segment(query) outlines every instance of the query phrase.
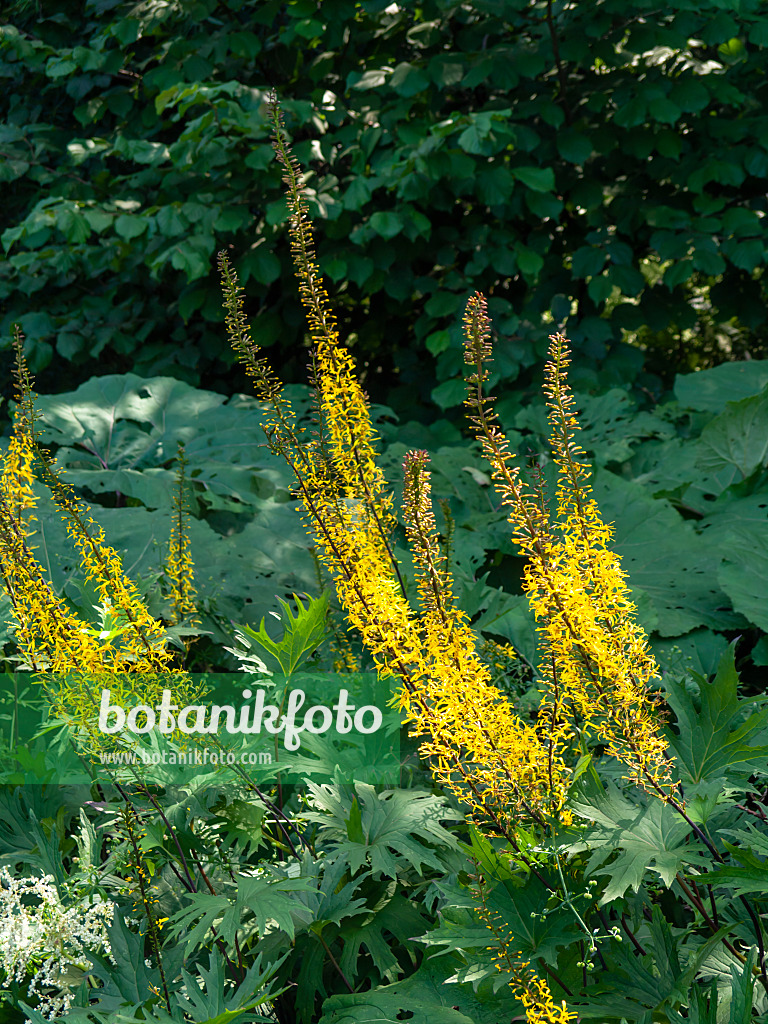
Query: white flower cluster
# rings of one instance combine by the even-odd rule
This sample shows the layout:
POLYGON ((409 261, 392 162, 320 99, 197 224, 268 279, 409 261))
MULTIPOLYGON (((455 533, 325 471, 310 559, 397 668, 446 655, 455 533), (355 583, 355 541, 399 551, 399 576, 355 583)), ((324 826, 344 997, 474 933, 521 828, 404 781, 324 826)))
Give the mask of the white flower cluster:
POLYGON ((103 951, 112 959, 106 928, 112 920, 115 905, 95 894, 86 902, 83 898, 67 907, 63 906, 52 876, 14 878, 6 867, 0 867, 0 968, 6 973, 6 984, 12 981, 22 982, 27 975, 32 975, 27 995, 39 999, 38 1011, 47 1019, 52 1019, 69 1008, 73 998, 73 988, 90 967, 86 951, 103 951))

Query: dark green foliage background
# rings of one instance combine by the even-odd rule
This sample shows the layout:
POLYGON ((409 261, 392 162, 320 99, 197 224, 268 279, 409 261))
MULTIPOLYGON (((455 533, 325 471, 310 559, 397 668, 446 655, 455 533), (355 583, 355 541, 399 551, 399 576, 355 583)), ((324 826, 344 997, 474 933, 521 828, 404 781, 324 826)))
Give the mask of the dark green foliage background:
POLYGON ((277 348, 276 360, 289 380, 305 379, 304 323, 293 287, 280 174, 272 158, 264 99, 275 86, 307 178, 321 264, 373 397, 402 409, 419 399, 449 409, 461 402, 460 314, 474 288, 489 294, 500 377, 525 387, 543 355, 551 322, 566 322, 586 389, 633 381, 655 392, 660 385, 621 342, 638 340, 650 349, 645 368, 662 376, 763 349, 766 333, 764 216, 768 154, 765 108, 768 21, 757 0, 674 0, 660 8, 650 0, 534 3, 529 0, 389 4, 346 0, 161 4, 96 0, 70 5, 18 2, 7 7, 0 43, 0 158, 6 259, 0 267, 3 339, 12 321, 21 321, 42 392, 77 385, 96 372, 162 373, 229 393, 241 379, 226 345, 213 255, 227 247, 246 287, 258 343, 277 348))

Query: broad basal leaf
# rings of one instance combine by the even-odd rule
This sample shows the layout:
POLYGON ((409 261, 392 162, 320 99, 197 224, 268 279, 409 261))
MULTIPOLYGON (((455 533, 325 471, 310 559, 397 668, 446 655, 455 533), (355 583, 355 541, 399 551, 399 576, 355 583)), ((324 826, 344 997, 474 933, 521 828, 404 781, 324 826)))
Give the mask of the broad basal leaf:
POLYGON ((498 1019, 485 1016, 482 1022, 453 1007, 462 999, 455 986, 444 985, 444 978, 426 966, 402 981, 364 992, 331 996, 323 1003, 323 1015, 317 1024, 400 1024, 406 1012, 409 1024, 489 1024, 498 1019))
POLYGON ((354 784, 354 796, 334 785, 318 785, 308 782, 315 810, 307 812, 302 816, 319 824, 321 840, 332 842, 337 854, 343 856, 352 872, 356 872, 370 858, 372 872, 394 878, 408 865, 421 874, 425 865, 441 871, 445 868, 444 854, 440 854, 440 847, 455 851, 460 847, 454 836, 443 827, 440 821, 460 820, 460 816, 446 805, 441 798, 415 790, 389 790, 377 793, 373 786, 360 782, 354 784))
POLYGON ((688 865, 707 865, 709 860, 703 847, 690 839, 690 826, 667 804, 655 799, 644 806, 632 805, 610 782, 607 789, 602 791, 593 783, 584 787, 585 797, 577 800, 573 806, 574 814, 594 824, 583 833, 583 846, 593 851, 587 866, 587 874, 608 875, 608 883, 599 902, 605 904, 624 895, 628 889, 638 890, 647 871, 653 871, 669 886, 677 873, 688 865), (616 858, 606 863, 614 853, 616 858))
POLYGON ((658 618, 655 628, 661 636, 679 635, 703 625, 719 630, 740 621, 730 610, 730 601, 716 583, 720 554, 695 533, 691 523, 684 521, 666 501, 651 499, 641 486, 603 471, 595 475, 595 493, 604 521, 615 523, 615 539, 611 547, 621 556, 623 570, 628 573, 631 585, 639 587, 653 603, 658 618))
POLYGON ((721 414, 704 427, 701 434, 698 466, 705 471, 715 471, 730 465, 735 466, 742 478, 749 476, 754 470, 766 464, 768 457, 768 391, 728 404, 721 414))
POLYGON ((728 780, 735 785, 742 785, 755 768, 764 770, 768 751, 766 728, 768 724, 768 708, 750 713, 756 701, 739 699, 737 692, 739 678, 735 667, 734 650, 732 645, 723 654, 714 681, 709 683, 699 676, 693 676, 700 692, 700 708, 696 706, 686 687, 672 677, 666 678, 667 700, 677 718, 675 732, 669 737, 684 784, 695 784, 720 779, 728 780))

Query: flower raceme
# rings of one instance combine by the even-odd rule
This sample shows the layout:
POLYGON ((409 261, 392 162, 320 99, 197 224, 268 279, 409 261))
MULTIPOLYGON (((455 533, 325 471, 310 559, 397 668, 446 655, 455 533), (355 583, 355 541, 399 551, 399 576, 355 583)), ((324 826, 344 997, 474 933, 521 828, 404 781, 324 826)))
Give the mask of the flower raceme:
MULTIPOLYGON (((49 455, 39 444, 35 423, 33 380, 24 360, 21 333, 15 331, 17 402, 12 435, 0 469, 0 568, 16 621, 16 643, 29 668, 46 673, 46 689, 53 716, 66 720, 87 736, 89 745, 99 747, 99 735, 95 727, 98 703, 90 681, 102 675, 112 676, 122 701, 137 693, 143 699, 161 695, 171 656, 163 624, 149 614, 134 584, 126 577, 118 553, 106 543, 103 531, 94 521, 88 508, 78 499, 49 455), (43 567, 34 556, 35 512, 38 500, 33 488, 38 476, 47 487, 66 524, 67 533, 79 555, 86 579, 94 585, 100 600, 101 630, 89 627, 72 612, 66 602, 54 590, 43 567)), ((171 576, 184 603, 181 610, 189 612, 192 593, 191 566, 179 507, 176 536, 178 580, 171 576)), ((179 699, 191 698, 192 691, 183 672, 177 677, 179 699)))
POLYGON ((189 532, 186 528, 188 514, 185 508, 185 489, 187 460, 183 443, 179 441, 177 459, 177 487, 174 494, 173 517, 168 556, 165 569, 166 575, 171 582, 173 612, 172 623, 177 624, 186 617, 199 624, 196 618, 194 571, 190 550, 189 532))
MULTIPOLYGON (((470 418, 490 464, 517 541, 528 558, 524 587, 538 620, 545 666, 544 698, 535 724, 523 723, 491 681, 466 615, 456 605, 449 565, 440 545, 432 509, 427 454, 413 451, 406 456, 403 519, 414 562, 419 609, 411 608, 393 549, 394 501, 376 459, 376 441, 368 402, 354 372, 354 359, 341 344, 317 263, 300 171, 286 140, 281 112, 272 98, 273 146, 285 173, 292 256, 312 340, 319 427, 309 439, 299 434, 291 406, 251 337, 236 275, 223 252, 219 258, 230 339, 268 408, 265 430, 270 444, 292 466, 304 518, 316 544, 317 558, 331 576, 350 625, 358 630, 380 673, 401 679, 400 704, 437 779, 466 802, 474 819, 485 830, 505 837, 517 854, 516 822, 532 822, 541 829, 569 821, 566 798, 580 733, 593 731, 628 768, 633 779, 663 791, 670 779, 655 703, 645 687, 657 673, 643 634, 632 618, 634 610, 618 559, 606 548, 611 536, 588 489, 588 470, 574 437, 578 426, 566 382, 567 344, 560 335, 553 337, 546 384, 555 459, 559 472, 557 521, 551 523, 540 489, 525 486, 483 389, 490 357, 490 326, 481 294, 470 298, 465 319, 466 359, 475 369, 468 379, 470 418)), ((529 1023, 570 1021, 575 1014, 555 1004, 547 984, 520 961, 512 974, 529 1023)))
POLYGON ((523 586, 539 623, 540 647, 545 676, 544 700, 540 711, 565 737, 575 722, 606 744, 607 752, 625 764, 632 780, 646 788, 671 792, 670 767, 661 730, 658 702, 647 686, 659 675, 644 633, 634 619, 635 609, 618 557, 607 548, 613 532, 603 521, 589 485, 590 470, 576 438, 579 427, 566 377, 569 355, 566 339, 560 334, 552 336, 545 377, 553 455, 558 472, 556 517, 551 523, 543 499, 524 488, 517 469, 511 466, 509 448, 481 388, 488 375, 490 325, 483 296, 477 294, 469 299, 465 320, 466 362, 475 368, 470 378, 470 417, 509 514, 516 542, 528 557, 523 586))
MULTIPOLYGON (((279 109, 274 105, 274 148, 286 172, 291 242, 300 295, 307 312, 311 335, 316 345, 316 385, 324 433, 305 444, 296 434, 294 422, 279 405, 269 422, 268 435, 295 471, 305 519, 317 542, 318 557, 332 577, 349 621, 359 632, 380 670, 403 680, 401 703, 417 734, 426 735, 423 752, 431 757, 438 778, 469 800, 480 820, 506 835, 515 813, 532 814, 541 821, 562 809, 569 774, 549 744, 514 714, 508 703, 489 681, 489 672, 475 651, 476 640, 463 613, 454 607, 447 572, 436 565, 434 521, 424 517, 428 479, 425 466, 413 455, 406 498, 412 538, 422 537, 424 546, 420 561, 420 592, 428 605, 421 617, 409 606, 390 540, 395 525, 392 496, 377 462, 368 401, 354 373, 353 357, 341 346, 317 265, 298 166, 287 151, 279 109), (469 705, 477 713, 470 719, 465 712, 469 705)), ((241 316, 242 297, 235 274, 222 254, 220 261, 230 337, 256 382, 260 397, 275 395, 274 378, 267 375, 241 316)))

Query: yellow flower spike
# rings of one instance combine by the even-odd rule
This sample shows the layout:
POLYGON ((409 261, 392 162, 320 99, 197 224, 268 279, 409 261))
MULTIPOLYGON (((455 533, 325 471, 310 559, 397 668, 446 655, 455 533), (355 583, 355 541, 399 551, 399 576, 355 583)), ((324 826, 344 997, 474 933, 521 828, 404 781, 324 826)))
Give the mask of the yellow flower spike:
POLYGON ((174 493, 173 516, 168 558, 166 562, 165 571, 172 584, 173 625, 186 618, 199 626, 200 620, 196 616, 196 608, 194 598, 197 593, 194 584, 194 568, 190 552, 190 540, 187 526, 189 515, 185 508, 185 488, 187 459, 183 442, 178 442, 177 469, 177 486, 174 493))
POLYGON ((11 601, 16 621, 16 641, 20 650, 33 668, 43 667, 52 672, 60 672, 75 668, 86 671, 100 667, 102 658, 100 645, 84 631, 82 623, 69 611, 65 603, 56 596, 42 568, 27 545, 24 531, 15 518, 13 509, 3 495, 0 499, 0 562, 5 586, 11 601))
POLYGON ((659 675, 642 628, 632 619, 635 611, 618 557, 606 548, 612 536, 588 487, 590 472, 583 449, 576 442, 578 423, 566 377, 569 360, 567 343, 563 335, 553 335, 545 374, 554 460, 558 468, 557 521, 548 523, 543 505, 520 481, 519 469, 510 465, 511 452, 481 387, 488 377, 490 327, 483 296, 470 298, 465 319, 466 361, 476 368, 469 380, 471 417, 505 504, 509 506, 515 540, 527 556, 523 588, 540 625, 542 664, 548 669, 544 699, 538 715, 565 744, 576 715, 606 743, 608 752, 629 767, 631 779, 646 787, 671 790, 670 767, 661 730, 658 701, 647 685, 659 675))
POLYGON ((299 165, 291 154, 285 138, 282 115, 274 96, 270 106, 273 124, 273 148, 285 171, 291 247, 301 300, 306 312, 311 337, 316 346, 317 380, 333 469, 339 477, 344 497, 362 501, 368 509, 384 544, 395 525, 391 499, 383 474, 377 464, 376 433, 371 424, 369 404, 354 372, 354 361, 350 353, 338 343, 338 332, 317 262, 299 165))
POLYGON ((23 354, 23 338, 19 329, 14 327, 16 398, 13 432, 0 472, 0 570, 11 601, 16 621, 16 641, 21 652, 34 670, 42 666, 54 673, 76 668, 88 671, 99 665, 101 659, 99 643, 85 633, 82 624, 56 595, 29 545, 37 500, 33 490, 34 477, 33 466, 37 456, 33 381, 23 354))
POLYGON ((23 338, 17 324, 15 325, 13 343, 16 355, 14 374, 16 381, 16 407, 13 419, 13 430, 0 472, 0 488, 6 503, 6 507, 16 522, 17 529, 22 536, 29 537, 33 531, 31 527, 37 502, 33 489, 35 479, 33 468, 35 458, 34 397, 32 389, 34 381, 28 370, 23 354, 23 338))
MULTIPOLYGON (((427 513, 426 479, 416 466, 408 487, 422 490, 413 506, 411 535, 423 537, 420 590, 426 607, 421 620, 411 611, 387 537, 393 526, 392 497, 376 461, 375 439, 366 398, 355 377, 353 359, 340 343, 316 261, 299 169, 285 141, 279 109, 273 104, 273 144, 286 173, 292 250, 302 299, 317 352, 316 371, 324 436, 308 446, 299 445, 282 415, 279 396, 270 422, 275 449, 285 456, 295 471, 305 518, 315 537, 317 558, 332 577, 349 622, 358 629, 380 672, 403 679, 401 705, 416 734, 425 736, 422 752, 431 758, 436 777, 467 800, 483 826, 510 836, 510 823, 518 814, 541 822, 561 809, 569 776, 550 741, 543 743, 535 730, 518 719, 503 696, 490 683, 490 673, 475 651, 476 640, 463 613, 454 608, 447 571, 434 546, 434 520, 427 513)), ((264 373, 242 313, 236 277, 221 256, 225 303, 230 315, 230 335, 236 335, 236 351, 252 370, 262 397, 274 390, 274 377, 263 383, 264 373)))
MULTIPOLYGON (((133 583, 125 577, 118 554, 104 543, 104 533, 62 480, 49 455, 38 445, 35 424, 33 381, 24 360, 21 334, 16 330, 14 344, 16 355, 17 405, 13 437, 0 474, 0 567, 16 620, 16 643, 32 669, 45 672, 45 686, 54 716, 65 719, 77 729, 87 750, 100 750, 102 738, 96 729, 99 683, 105 676, 115 698, 126 704, 138 694, 143 702, 156 703, 170 682, 162 675, 172 654, 166 647, 165 628, 148 614, 133 583), (30 511, 35 506, 33 466, 40 467, 79 553, 89 579, 96 583, 105 613, 111 614, 118 631, 118 644, 84 624, 56 594, 28 544, 30 511), (130 685, 115 673, 133 673, 130 685)), ((171 686, 179 703, 191 703, 195 691, 185 673, 178 673, 171 686)))
MULTIPOLYGON (((300 168, 290 152, 277 102, 272 98, 273 145, 285 173, 292 255, 315 352, 314 363, 322 432, 307 443, 296 434, 295 420, 278 381, 258 354, 242 310, 242 293, 224 255, 220 256, 228 330, 235 349, 255 380, 260 399, 270 403, 265 430, 272 449, 285 457, 295 474, 305 520, 314 537, 317 559, 332 577, 349 623, 358 630, 380 673, 401 679, 400 704, 437 779, 461 798, 482 829, 505 836, 518 853, 515 823, 532 820, 545 829, 554 817, 566 826, 571 819, 564 805, 571 773, 563 755, 576 753, 575 722, 596 734, 639 782, 669 787, 669 770, 656 702, 647 687, 656 673, 617 558, 607 547, 612 536, 589 489, 586 456, 575 440, 578 426, 566 380, 568 353, 564 338, 555 335, 545 378, 555 459, 558 469, 557 518, 551 523, 541 486, 525 484, 483 387, 489 377, 490 327, 485 300, 479 293, 470 298, 464 320, 470 417, 509 516, 514 538, 527 559, 524 586, 538 621, 546 689, 535 726, 523 723, 491 680, 490 670, 480 658, 467 616, 455 604, 448 562, 438 543, 424 452, 406 458, 404 499, 406 530, 414 558, 420 615, 409 606, 389 538, 395 524, 392 498, 378 464, 368 401, 357 379, 353 357, 341 343, 317 262, 300 168)), ((530 1024, 568 1024, 576 1015, 554 1000, 547 984, 497 936, 530 1024)))
POLYGON ((41 453, 45 483, 50 489, 53 499, 62 512, 69 536, 80 554, 87 579, 95 583, 104 607, 113 613, 119 625, 123 626, 124 647, 114 650, 111 667, 116 671, 128 671, 152 673, 166 669, 172 655, 166 644, 164 625, 149 614, 134 584, 125 576, 120 558, 116 551, 105 543, 104 531, 89 518, 90 509, 83 505, 61 478, 55 466, 45 454, 41 453), (94 527, 90 531, 85 522, 94 527))

